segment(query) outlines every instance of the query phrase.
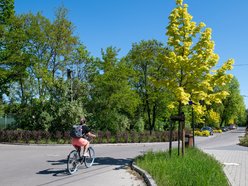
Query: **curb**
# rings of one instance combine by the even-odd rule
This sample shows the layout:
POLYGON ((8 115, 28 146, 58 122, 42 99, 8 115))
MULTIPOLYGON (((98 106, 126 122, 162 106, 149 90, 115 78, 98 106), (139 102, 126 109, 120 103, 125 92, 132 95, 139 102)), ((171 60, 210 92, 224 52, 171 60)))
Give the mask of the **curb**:
POLYGON ((132 170, 136 171, 136 172, 142 176, 147 186, 157 186, 157 185, 156 183, 150 175, 148 172, 147 174, 147 172, 136 165, 135 166, 135 162, 133 160, 130 165, 132 170))

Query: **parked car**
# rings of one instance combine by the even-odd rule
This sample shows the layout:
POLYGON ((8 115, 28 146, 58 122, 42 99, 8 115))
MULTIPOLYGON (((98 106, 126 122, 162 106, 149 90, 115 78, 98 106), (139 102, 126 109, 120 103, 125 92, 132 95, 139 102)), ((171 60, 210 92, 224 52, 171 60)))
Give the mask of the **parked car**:
POLYGON ((228 131, 230 129, 226 126, 222 127, 221 126, 221 130, 224 132, 228 131))
POLYGON ((202 131, 206 131, 206 130, 210 132, 210 135, 213 135, 213 129, 211 127, 205 126, 206 127, 202 127, 201 130, 202 131))
POLYGON ((230 130, 232 130, 236 129, 236 126, 233 124, 232 123, 229 127, 230 130))

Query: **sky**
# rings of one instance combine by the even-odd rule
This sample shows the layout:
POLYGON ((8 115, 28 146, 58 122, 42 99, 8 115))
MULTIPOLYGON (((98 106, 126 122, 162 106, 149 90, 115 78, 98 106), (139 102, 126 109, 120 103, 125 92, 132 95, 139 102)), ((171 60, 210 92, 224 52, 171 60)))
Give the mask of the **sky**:
MULTIPOLYGON (((46 17, 53 21, 55 17, 55 12, 57 8, 63 6, 69 10, 68 18, 75 26, 74 34, 78 36, 82 42, 93 56, 97 57, 101 57, 101 50, 111 46, 121 49, 118 57, 125 56, 131 48, 133 43, 137 43, 143 40, 155 39, 162 42, 166 45, 167 40, 166 31, 166 27, 168 24, 168 17, 175 6, 175 0, 15 0, 15 8, 16 14, 21 14, 30 12, 35 13, 40 12, 46 17)), ((247 80, 248 68, 248 13, 247 9, 248 5, 248 0, 184 0, 188 5, 188 12, 193 16, 193 20, 197 23, 204 22, 206 26, 212 29, 212 38, 215 43, 215 52, 219 55, 220 59, 217 66, 232 58, 235 62, 233 70, 228 72, 234 75, 238 80, 240 84, 240 91, 243 96, 247 109, 248 107, 248 84, 247 80)))

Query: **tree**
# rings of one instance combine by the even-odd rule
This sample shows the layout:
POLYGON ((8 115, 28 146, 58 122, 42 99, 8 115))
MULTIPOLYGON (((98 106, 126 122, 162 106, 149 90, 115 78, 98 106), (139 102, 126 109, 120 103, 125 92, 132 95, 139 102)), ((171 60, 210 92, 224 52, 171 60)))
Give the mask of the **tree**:
POLYGON ((1 26, 2 24, 6 24, 11 17, 14 16, 14 0, 1 0, 0 3, 0 22, 1 26))
POLYGON ((138 43, 133 44, 132 48, 129 53, 127 58, 130 65, 135 73, 132 79, 133 85, 135 89, 139 95, 142 102, 142 113, 144 113, 144 118, 146 118, 147 128, 151 132, 155 129, 156 119, 161 118, 165 115, 166 110, 165 106, 169 96, 166 93, 166 88, 162 87, 157 87, 152 83, 152 79, 155 79, 157 81, 161 80, 161 76, 162 64, 158 57, 161 55, 166 55, 168 52, 163 45, 163 44, 155 40, 151 40, 147 41, 142 41, 138 43))
POLYGON ((130 85, 128 81, 130 73, 129 75, 130 70, 126 66, 124 61, 117 59, 118 49, 111 47, 107 47, 106 51, 102 50, 102 59, 99 68, 99 73, 94 79, 92 83, 91 95, 91 99, 88 107, 93 116, 92 119, 97 127, 102 130, 109 130, 115 132, 130 129, 130 119, 132 119, 139 103, 138 95, 132 90, 130 85))
POLYGON ((1 60, 0 68, 1 74, 0 79, 2 85, 6 87, 2 93, 8 94, 7 89, 11 84, 16 83, 18 84, 20 90, 20 94, 22 103, 25 103, 27 100, 27 96, 24 90, 25 84, 24 80, 28 75, 27 68, 30 64, 30 59, 28 53, 26 52, 27 40, 27 36, 25 33, 24 20, 22 16, 14 16, 8 21, 8 25, 4 26, 2 45, 0 49, 0 62, 1 60))
POLYGON ((162 82, 161 80, 162 85, 167 87, 174 95, 175 99, 169 106, 172 108, 178 107, 178 113, 182 112, 182 106, 187 105, 190 100, 194 103, 193 108, 199 121, 203 115, 207 105, 211 105, 213 103, 221 103, 221 100, 225 98, 229 92, 220 90, 216 91, 216 86, 221 87, 232 79, 232 75, 225 72, 232 69, 233 60, 231 59, 224 63, 223 66, 216 70, 213 70, 219 59, 218 55, 214 53, 214 42, 211 38, 211 34, 212 32, 210 28, 205 28, 205 24, 201 23, 197 25, 192 21, 192 17, 188 12, 187 4, 183 4, 183 0, 177 0, 176 2, 177 6, 171 13, 169 17, 169 22, 166 34, 168 38, 167 44, 171 51, 168 55, 162 55, 163 64, 163 68, 167 73, 162 82), (200 101, 204 101, 204 106, 200 105, 200 101))
POLYGON ((49 68, 52 72, 52 76, 55 80, 56 73, 57 73, 61 76, 65 75, 66 71, 65 67, 67 62, 68 62, 68 58, 69 54, 73 51, 74 47, 78 42, 77 37, 73 36, 73 31, 74 27, 72 23, 68 20, 67 13, 68 15, 68 11, 65 7, 61 7, 57 9, 56 14, 56 18, 52 25, 49 41, 49 45, 51 46, 51 50, 50 53, 51 59, 49 63, 49 68))
POLYGON ((7 85, 11 80, 9 77, 9 71, 6 69, 4 59, 5 61, 6 45, 5 36, 8 32, 9 22, 13 19, 14 15, 14 0, 3 0, 1 1, 0 2, 0 86, 1 84, 0 91, 0 102, 2 102, 2 96, 7 90, 7 85))
POLYGON ((241 125, 246 123, 246 115, 245 106, 243 98, 240 94, 239 83, 237 79, 237 78, 234 77, 230 83, 226 84, 227 85, 223 88, 229 92, 229 94, 226 99, 221 102, 224 104, 220 104, 214 105, 214 108, 220 116, 220 126, 224 126, 230 124, 237 124, 241 125))

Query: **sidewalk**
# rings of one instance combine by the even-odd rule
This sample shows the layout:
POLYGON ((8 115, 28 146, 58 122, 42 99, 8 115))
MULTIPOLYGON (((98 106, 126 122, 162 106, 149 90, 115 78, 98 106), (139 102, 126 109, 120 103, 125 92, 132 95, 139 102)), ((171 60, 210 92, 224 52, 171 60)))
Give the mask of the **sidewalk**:
POLYGON ((206 142, 206 145, 200 144, 199 147, 200 148, 205 152, 214 156, 224 167, 224 171, 229 181, 232 186, 248 186, 248 147, 238 146, 240 136, 244 136, 244 128, 240 128, 234 131, 229 131, 229 133, 235 134, 236 138, 233 139, 232 143, 222 143, 224 144, 219 143, 218 139, 219 139, 223 136, 219 135, 216 135, 214 140, 217 143, 213 146, 209 147, 206 142))

